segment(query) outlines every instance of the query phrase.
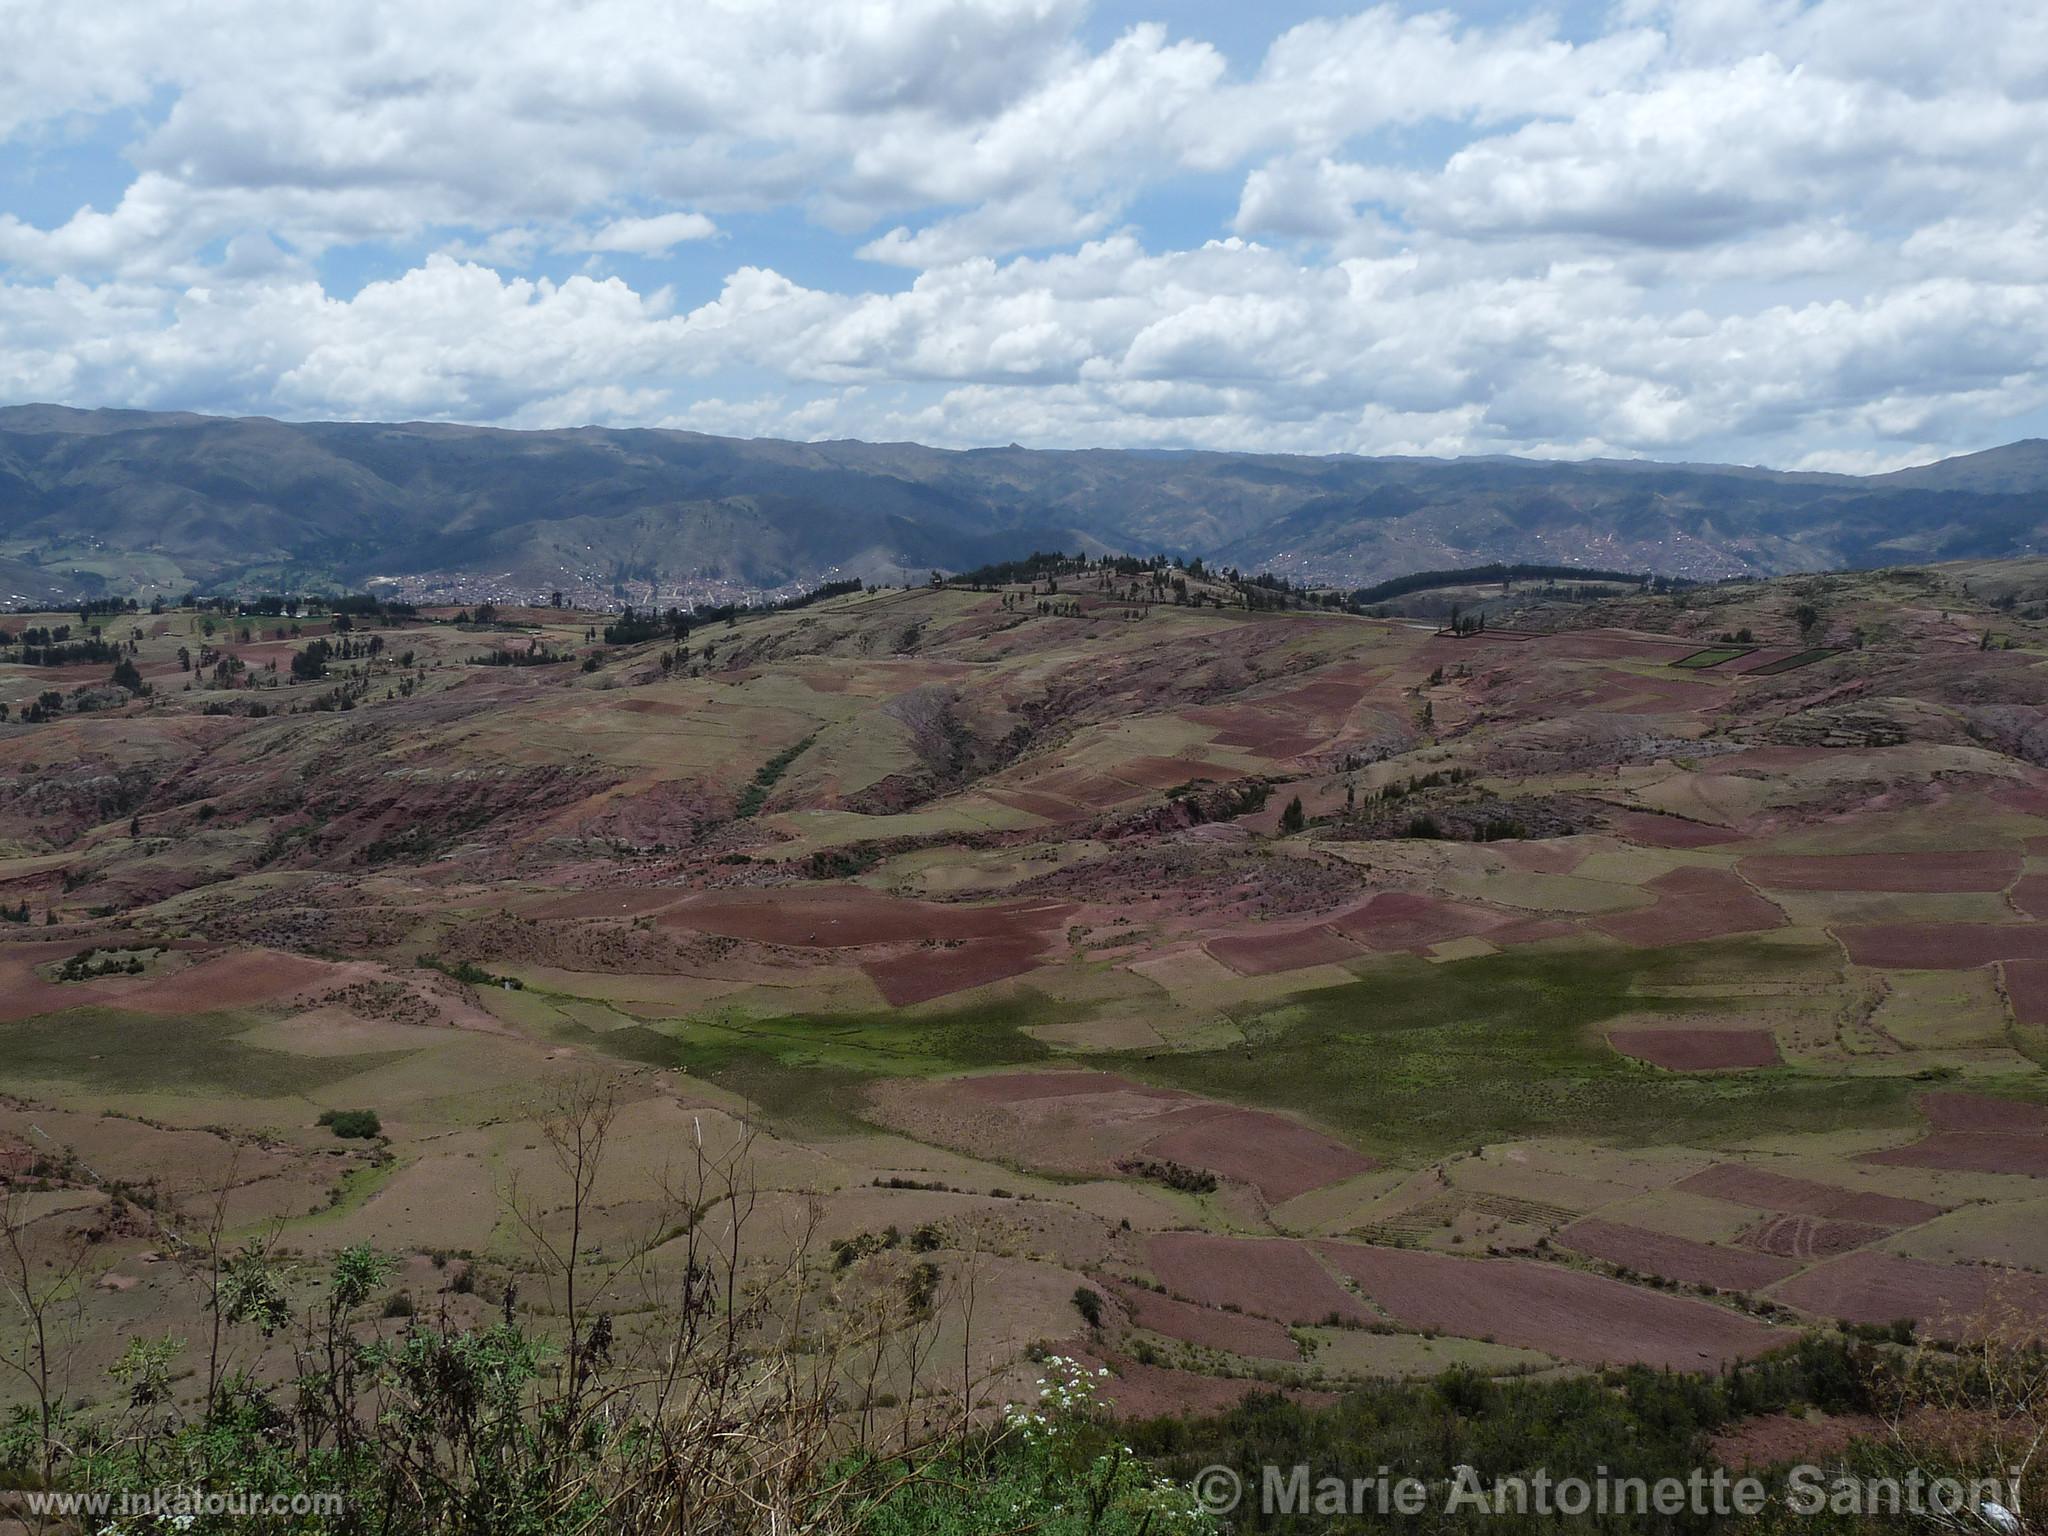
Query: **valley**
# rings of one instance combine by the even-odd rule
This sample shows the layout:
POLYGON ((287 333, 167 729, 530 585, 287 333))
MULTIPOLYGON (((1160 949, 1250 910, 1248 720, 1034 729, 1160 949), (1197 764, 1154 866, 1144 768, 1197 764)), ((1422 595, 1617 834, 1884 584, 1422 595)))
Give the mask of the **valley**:
MULTIPOLYGON (((546 1330, 575 1307, 532 1243, 575 1212, 572 1266, 631 1334, 643 1280, 697 1263, 706 1158, 746 1184, 748 1219, 721 1230, 740 1289, 797 1275, 823 1318, 905 1285, 929 1300, 926 1346, 876 1363, 859 1388, 869 1408, 1021 1391, 1049 1351, 1088 1361, 1123 1415, 1218 1407, 1275 1386, 1310 1404, 1357 1385, 1468 1367, 1486 1377, 1560 1379, 1622 1363, 1711 1372, 1836 1327, 1954 1337, 2048 1320, 2048 685, 2041 674, 2048 562, 2005 560, 1526 600, 1484 630, 1246 601, 1241 586, 1197 576, 1184 603, 1090 561, 1009 586, 923 585, 846 593, 788 611, 644 626, 570 609, 139 610, 89 618, 131 665, 0 666, 0 1155, 38 1253, 90 1239, 73 1389, 92 1396, 130 1336, 206 1331, 201 1237, 270 1244, 300 1280, 355 1243, 398 1256, 388 1315, 477 1320, 516 1306, 546 1330), (561 1188, 545 1126, 597 1093, 608 1107, 603 1161, 579 1200, 561 1188)), ((9 632, 87 625, 76 611, 7 616, 9 632)))

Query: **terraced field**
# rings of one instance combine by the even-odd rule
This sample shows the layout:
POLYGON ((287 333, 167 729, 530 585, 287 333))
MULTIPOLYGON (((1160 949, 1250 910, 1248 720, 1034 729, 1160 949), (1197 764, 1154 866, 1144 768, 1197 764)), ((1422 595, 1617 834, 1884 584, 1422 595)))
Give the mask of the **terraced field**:
MULTIPOLYGON (((1803 579, 1520 615, 1516 632, 1460 636, 1308 606, 1252 611, 1229 583, 1191 583, 1192 606, 1093 567, 1062 574, 1059 589, 878 591, 609 646, 586 613, 258 618, 181 611, 107 619, 150 691, 107 688, 106 668, 0 667, 0 1071, 0 1171, 39 1245, 96 1234, 77 1390, 90 1395, 126 1332, 200 1327, 204 1296, 184 1255, 204 1211, 312 1257, 363 1240, 408 1256, 401 1284, 415 1303, 486 1309, 518 1276, 517 1192, 553 1188, 538 1128, 553 1098, 598 1082, 617 1104, 587 1239, 598 1270, 664 1247, 661 1195, 704 1146, 742 1159, 760 1211, 740 1271, 759 1278, 808 1253, 827 1308, 838 1276, 912 1255, 939 1275, 976 1368, 1001 1381, 1054 1342, 1107 1363, 1131 1405, 1226 1400, 1263 1379, 1310 1391, 1443 1365, 1564 1372, 1619 1359, 1713 1368, 1840 1319, 1965 1331, 1994 1304, 2048 1325, 2038 1215, 2048 1198, 2048 956, 2039 924, 2048 877, 2048 675, 2027 622, 2000 616, 2014 648, 1984 648, 1988 615, 1944 572, 1803 579), (293 682, 292 659, 318 638, 341 645, 318 681, 293 682), (338 1138, 323 1114, 374 1109, 374 1137, 338 1138)), ((10 631, 79 617, 12 615, 10 631)))

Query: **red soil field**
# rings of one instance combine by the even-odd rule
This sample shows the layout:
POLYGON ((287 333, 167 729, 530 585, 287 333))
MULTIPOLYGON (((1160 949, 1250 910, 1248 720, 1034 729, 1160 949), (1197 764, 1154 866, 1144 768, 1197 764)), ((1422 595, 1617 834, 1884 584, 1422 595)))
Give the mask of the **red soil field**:
POLYGON ((1172 1112, 1164 1120, 1165 1131, 1144 1143, 1144 1155, 1202 1169, 1254 1186, 1266 1200, 1276 1204, 1379 1166, 1376 1161, 1322 1134, 1277 1114, 1203 1104, 1172 1112))
POLYGON ((1997 924, 1965 923, 1934 924, 1896 923, 1838 928, 1835 932, 1854 963, 1908 969, 1964 969, 2004 960, 2048 961, 2048 926, 2030 923, 1997 924))
POLYGON ((323 962, 273 950, 237 950, 198 960, 193 964, 104 1000, 124 1009, 154 1014, 199 1013, 281 1000, 331 978, 335 969, 323 962))
MULTIPOLYGON (((1220 1378, 1114 1358, 1106 1362, 1115 1374, 1099 1384, 1101 1394, 1118 1416, 1133 1419, 1223 1412, 1253 1395, 1271 1392, 1276 1388, 1255 1378, 1220 1378)), ((1310 1406, 1328 1406, 1337 1400, 1336 1394, 1296 1388, 1279 1389, 1288 1400, 1310 1406)), ((1086 1363, 1092 1357, 1078 1355, 1086 1363)))
POLYGON ((1725 870, 1682 868, 1648 881, 1643 888, 1656 894, 1656 902, 1648 909, 1596 918, 1592 925, 1622 942, 1647 947, 1658 947, 1783 927, 1786 917, 1776 906, 1751 891, 1734 873, 1725 870))
POLYGON ((1372 1321, 1371 1315, 1322 1268, 1310 1248, 1289 1239, 1231 1238, 1189 1231, 1154 1234, 1145 1245, 1151 1270, 1169 1290, 1208 1306, 1229 1306, 1294 1324, 1320 1324, 1332 1314, 1361 1323, 1372 1321))
POLYGON ((1546 655, 1602 660, 1630 659, 1652 662, 1674 660, 1700 648, 1696 643, 1651 636, 1638 636, 1615 630, 1592 629, 1545 637, 1543 648, 1546 655))
POLYGON ((1893 1227, 1914 1225, 1942 1214, 1942 1207, 1911 1199, 1843 1188, 1736 1164, 1719 1163, 1677 1182, 1676 1189, 1764 1209, 1874 1223, 1893 1227))
POLYGON ((1332 919, 1329 927, 1377 951, 1425 948, 1454 938, 1485 932, 1503 920, 1491 911, 1430 896, 1405 891, 1383 891, 1364 903, 1332 919))
POLYGON ((1761 1067, 1779 1064, 1781 1060, 1773 1034, 1766 1030, 1710 1030, 1659 1028, 1612 1030, 1608 1042, 1620 1053, 1668 1070, 1681 1071, 1761 1067))
POLYGON ((1883 1418, 1868 1414, 1837 1414, 1809 1418, 1804 1410, 1759 1415, 1735 1421, 1711 1435, 1707 1441, 1714 1461, 1742 1473, 1795 1464, 1829 1465, 1855 1440, 1884 1439, 1889 1427, 1883 1418))
POLYGON ((1018 939, 1055 930, 1072 909, 1060 902, 1010 902, 992 906, 969 906, 917 901, 850 886, 714 892, 695 897, 662 914, 662 924, 759 942, 804 947, 837 948, 919 940, 1018 939))
POLYGON ((1538 942, 1570 935, 1576 931, 1575 925, 1567 921, 1551 918, 1524 918, 1510 921, 1497 928, 1486 930, 1485 936, 1488 942, 1500 946, 1538 942))
POLYGON ((1883 1324, 1906 1318, 1930 1325, 1941 1338, 1979 1336, 1988 1329, 2007 1332, 2007 1309, 2018 1312, 2018 1332, 2038 1336, 2048 1321, 2048 1278, 1991 1266, 1950 1266, 1867 1251, 1851 1254, 1805 1272, 1776 1288, 1778 1298, 1816 1316, 1869 1324, 1883 1324))
POLYGON ((1613 699, 1606 707, 1610 713, 1636 715, 1687 712, 1711 707, 1720 701, 1719 691, 1712 684, 1682 680, 1678 677, 1651 679, 1629 677, 1625 684, 1615 689, 1613 699))
POLYGON ((676 888, 623 887, 619 888, 570 891, 522 909, 522 915, 538 919, 572 919, 640 916, 676 904, 689 894, 676 888))
POLYGON ((1204 1347, 1254 1358, 1292 1361, 1300 1358, 1300 1350, 1285 1327, 1271 1319, 1227 1312, 1176 1300, 1128 1283, 1110 1282, 1107 1288, 1125 1305, 1135 1326, 1204 1347))
POLYGON ((1799 1266, 1770 1255, 1696 1241, 1588 1217, 1573 1223, 1559 1234, 1559 1241, 1578 1252, 1649 1275, 1695 1284, 1706 1284, 1729 1290, 1755 1290, 1794 1274, 1799 1266))
POLYGON ((1020 789, 991 789, 985 791, 991 799, 1015 809, 1053 821, 1073 819, 1081 814, 1075 805, 1051 795, 1020 789))
POLYGON ((1739 874, 1759 886, 1783 890, 1943 893, 2003 890, 2020 870, 2020 856, 2009 848, 1920 853, 1818 855, 1768 855, 1747 857, 1738 863, 1739 874))
POLYGON ((1199 759, 1150 756, 1132 759, 1120 764, 1113 770, 1116 777, 1129 783, 1160 790, 1171 789, 1201 778, 1222 783, 1247 777, 1244 771, 1199 759))
POLYGON ((2031 917, 2038 919, 2048 919, 2048 875, 2030 874, 2019 879, 2015 884, 2011 893, 2011 899, 2014 905, 2031 917))
POLYGON ((1690 848, 1710 846, 1742 840, 1741 832, 1673 816, 1629 810, 1610 817, 1611 828, 1626 840, 1642 846, 1666 848, 1690 848))
POLYGON ((964 1095, 989 1104, 1017 1103, 1049 1098, 1121 1093, 1168 1100, 1192 1098, 1177 1090, 1150 1087, 1113 1074, 1074 1069, 1042 1072, 1006 1072, 953 1079, 950 1086, 964 1095))
POLYGON ((1889 1227, 1796 1214, 1787 1214, 1770 1217, 1742 1234, 1737 1241, 1761 1253, 1805 1260, 1831 1257, 1858 1248, 1890 1233, 1889 1227))
POLYGON ((2048 1025, 2048 960, 2008 960, 2001 968, 2005 990, 2017 1022, 2030 1025, 2048 1025))
POLYGON ((1938 1131, 1913 1144, 1866 1154, 1858 1160, 1872 1164, 2025 1175, 2031 1177, 2048 1177, 2048 1136, 1964 1131, 1938 1131))
POLYGON ((1915 1103, 1937 1130, 1991 1132, 2018 1134, 2048 1133, 2048 1106, 1959 1091, 1947 1091, 1921 1095, 1915 1103))
POLYGON ((917 949, 904 954, 861 962, 861 968, 892 1006, 907 1006, 1018 975, 1036 968, 1047 945, 1043 936, 1029 934, 1017 937, 969 939, 937 947, 917 949))
POLYGON ((1328 963, 1339 963, 1360 955, 1361 949, 1327 926, 1317 925, 1304 928, 1227 936, 1208 940, 1203 947, 1215 958, 1242 975, 1264 975, 1328 963))
POLYGON ((1708 1369, 1766 1351, 1790 1336, 1721 1306, 1638 1288, 1583 1271, 1530 1261, 1461 1259, 1428 1253, 1325 1242, 1317 1248, 1392 1316, 1405 1325, 1494 1340, 1586 1364, 1633 1362, 1677 1369, 1708 1369))
POLYGON ((1989 798, 2004 809, 2016 810, 2027 815, 2048 816, 2048 785, 2037 784, 2005 784, 1992 791, 1989 798))

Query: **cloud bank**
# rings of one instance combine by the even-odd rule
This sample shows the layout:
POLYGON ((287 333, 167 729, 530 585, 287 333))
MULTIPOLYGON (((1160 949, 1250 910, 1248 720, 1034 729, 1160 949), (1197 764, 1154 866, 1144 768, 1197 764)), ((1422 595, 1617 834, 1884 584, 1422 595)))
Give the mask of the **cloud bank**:
POLYGON ((1067 0, 903 0, 886 5, 784 0, 546 0, 274 8, 237 0, 96 5, 12 0, 0 16, 0 398, 327 417, 672 425, 753 435, 1427 453, 1638 454, 1870 470, 2048 429, 2048 12, 2032 0, 1638 0, 1564 19, 1389 6, 1270 25, 1253 41, 1184 4, 1126 17, 1067 0))

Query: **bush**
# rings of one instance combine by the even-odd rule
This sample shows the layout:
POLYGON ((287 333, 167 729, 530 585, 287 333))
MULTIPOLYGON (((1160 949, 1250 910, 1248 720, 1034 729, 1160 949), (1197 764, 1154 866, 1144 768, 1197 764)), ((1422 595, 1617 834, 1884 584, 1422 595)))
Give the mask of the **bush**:
POLYGON ((330 1129, 337 1137, 345 1139, 371 1139, 381 1135, 381 1119, 375 1110, 329 1110, 322 1113, 316 1123, 330 1129))
POLYGON ((1103 1319, 1103 1299, 1099 1293, 1084 1284, 1076 1288, 1072 1297, 1073 1304, 1085 1323, 1092 1329, 1101 1327, 1103 1319))

